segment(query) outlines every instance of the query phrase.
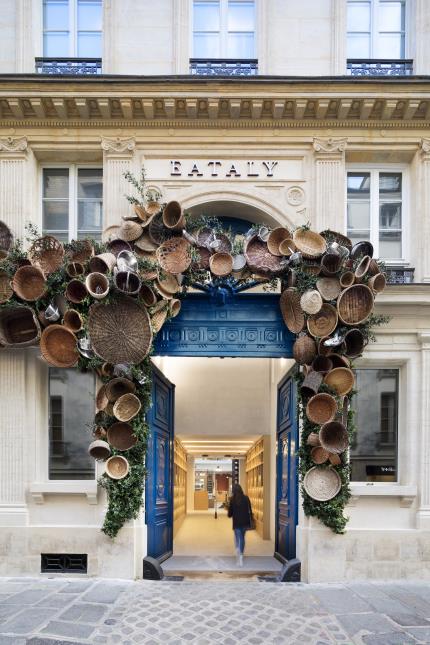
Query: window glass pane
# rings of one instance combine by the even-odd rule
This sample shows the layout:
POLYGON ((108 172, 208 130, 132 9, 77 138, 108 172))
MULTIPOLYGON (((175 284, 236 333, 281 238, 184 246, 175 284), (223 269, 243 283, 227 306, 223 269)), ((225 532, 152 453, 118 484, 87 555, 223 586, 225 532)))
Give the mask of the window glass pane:
POLYGON ((62 33, 57 33, 51 32, 49 33, 45 33, 43 39, 44 46, 43 49, 45 57, 67 57, 70 55, 69 48, 69 36, 68 32, 62 33))
POLYGON ((103 174, 103 169, 96 169, 80 168, 78 171, 78 198, 102 198, 103 188, 102 178, 103 174))
POLYGON ((349 33, 347 39, 347 58, 351 59, 358 58, 370 58, 370 35, 366 34, 359 34, 349 33))
POLYGON ((101 39, 101 33, 78 33, 78 57, 83 58, 83 57, 92 58, 101 58, 102 54, 101 39))
POLYGON ((347 174, 347 182, 348 198, 361 199, 368 200, 370 195, 370 173, 364 173, 352 172, 347 174))
POLYGON ((62 241, 68 241, 68 235, 69 220, 68 213, 68 201, 45 200, 43 204, 43 229, 44 233, 48 232, 54 234, 62 241))
POLYGON ((234 0, 230 0, 228 7, 228 31, 254 31, 255 27, 254 10, 254 2, 239 2, 234 0))
POLYGON ((102 227, 102 203, 99 201, 84 201, 80 200, 78 203, 78 237, 85 237, 87 232, 92 237, 94 237, 93 233, 101 233, 102 227))
POLYGON ((352 232, 355 231, 370 231, 370 202, 361 202, 349 201, 347 207, 347 223, 348 231, 352 232))
POLYGON ((391 230, 400 230, 402 225, 401 218, 401 203, 388 203, 380 203, 380 229, 382 230, 386 229, 391 230))
POLYGON ((381 58, 395 59, 404 58, 404 36, 400 34, 379 34, 377 48, 376 57, 381 58))
POLYGON ((379 254, 381 258, 386 259, 402 259, 402 247, 401 232, 380 232, 379 254))
POLYGON ((88 445, 91 439, 89 427, 93 422, 95 409, 94 399, 95 395, 95 379, 92 373, 81 373, 74 369, 65 369, 49 368, 50 425, 49 479, 93 479, 95 475, 94 461, 88 454, 88 445))
POLYGON ((237 33, 235 34, 229 33, 227 40, 227 58, 240 59, 254 58, 254 33, 237 33))
POLYGON ((402 173, 379 173, 379 189, 380 197, 389 197, 395 199, 401 199, 402 185, 402 173))
POLYGON ((356 31, 363 32, 370 31, 370 2, 349 2, 347 10, 347 32, 356 31))
POLYGON ((55 168, 51 169, 43 169, 43 198, 64 198, 68 199, 69 193, 69 172, 68 168, 55 168))
POLYGON ((379 8, 379 31, 400 31, 404 30, 404 2, 381 2, 379 8))
POLYGON ((357 431, 350 448, 351 476, 351 481, 365 481, 392 482, 397 480, 397 436, 398 414, 398 371, 387 369, 358 369, 356 373, 356 384, 357 394, 352 401, 352 408, 356 411, 355 420, 357 431))
POLYGON ((68 0, 45 0, 43 10, 44 29, 58 31, 68 30, 69 24, 69 13, 68 0))
POLYGON ((102 4, 101 0, 78 0, 78 29, 92 31, 102 30, 102 4))
POLYGON ((194 34, 194 50, 193 54, 195 58, 220 58, 220 42, 218 34, 194 34))
POLYGON ((220 7, 218 1, 214 2, 194 1, 193 22, 193 27, 194 31, 219 31, 220 27, 220 7))

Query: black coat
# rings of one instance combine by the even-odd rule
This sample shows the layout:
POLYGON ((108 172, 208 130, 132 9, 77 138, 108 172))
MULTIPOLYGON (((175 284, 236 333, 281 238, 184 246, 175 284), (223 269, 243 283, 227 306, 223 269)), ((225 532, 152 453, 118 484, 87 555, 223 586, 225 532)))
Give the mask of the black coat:
POLYGON ((242 500, 240 504, 235 504, 232 498, 230 501, 228 512, 228 517, 231 517, 233 520, 233 529, 242 528, 250 528, 251 524, 252 512, 251 504, 248 496, 244 495, 242 500))

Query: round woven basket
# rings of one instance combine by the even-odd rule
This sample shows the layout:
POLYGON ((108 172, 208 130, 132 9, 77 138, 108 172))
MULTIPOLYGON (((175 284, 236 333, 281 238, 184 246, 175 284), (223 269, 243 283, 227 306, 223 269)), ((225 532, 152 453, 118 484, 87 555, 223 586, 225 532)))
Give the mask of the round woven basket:
POLYGON ((37 344, 40 338, 40 325, 35 313, 30 307, 18 305, 14 306, 13 305, 4 308, 0 308, 0 344, 6 347, 24 347, 37 344))
POLYGON ((330 353, 327 357, 331 360, 332 364, 332 369, 339 367, 343 367, 350 368, 350 363, 349 359, 345 356, 338 354, 334 353, 330 353))
POLYGON ((313 396, 313 395, 317 394, 323 380, 323 376, 322 374, 311 369, 306 375, 304 379, 300 389, 301 393, 304 398, 313 396))
POLYGON ((66 288, 65 295, 66 299, 75 304, 81 303, 88 296, 88 292, 84 283, 77 279, 73 279, 68 283, 66 288))
POLYGON ((106 429, 101 426, 97 426, 93 432, 93 435, 95 439, 106 439, 107 437, 107 433, 106 429))
POLYGON ((37 265, 41 268, 45 275, 52 273, 62 266, 64 254, 64 247, 55 237, 47 235, 37 239, 37 240, 32 244, 27 253, 27 255, 33 265, 37 265))
POLYGON ((119 398, 124 395, 128 393, 134 393, 136 389, 135 384, 130 380, 124 377, 117 377, 108 382, 105 386, 106 395, 109 402, 113 403, 119 398))
POLYGON ((337 299, 341 291, 339 279, 332 277, 324 277, 317 280, 316 286, 322 297, 326 301, 332 301, 337 299))
POLYGON ((307 364, 311 364, 316 354, 316 345, 314 340, 307 335, 305 335, 300 337, 294 342, 293 347, 293 356, 296 362, 302 365, 307 364))
POLYGON ((345 395, 349 393, 353 387, 355 380, 354 375, 351 369, 344 367, 337 367, 332 370, 325 376, 324 381, 325 384, 332 389, 339 395, 345 395))
POLYGON ((140 278, 136 273, 128 271, 118 271, 115 275, 114 279, 114 283, 117 290, 127 295, 134 296, 139 294, 141 289, 142 284, 140 278))
POLYGON ((143 251, 148 252, 153 252, 158 248, 158 244, 154 243, 149 236, 148 232, 144 232, 139 239, 134 242, 134 246, 143 251))
POLYGON ((151 316, 151 322, 154 332, 158 333, 164 324, 167 318, 168 311, 167 302, 165 305, 162 300, 159 304, 162 304, 163 306, 159 308, 155 308, 151 316))
POLYGON ((319 393, 312 397, 308 402, 306 408, 306 416, 314 424, 322 425, 331 421, 335 418, 337 407, 336 401, 334 397, 326 393, 319 393))
POLYGON ((323 304, 322 298, 318 290, 309 290, 304 293, 301 297, 300 301, 300 305, 303 311, 308 314, 315 314, 319 312, 323 304))
POLYGON ((283 240, 282 240, 280 244, 279 245, 279 251, 281 255, 289 257, 290 256, 297 251, 297 248, 292 238, 288 238, 283 240))
POLYGON ((133 447, 137 442, 137 438, 133 431, 133 427, 130 424, 121 422, 116 422, 109 427, 107 434, 109 444, 114 448, 121 451, 127 450, 133 447))
POLYGON ((330 464, 336 466, 341 464, 342 462, 341 457, 337 454, 333 453, 329 453, 329 458, 330 464))
POLYGON ((90 259, 89 264, 90 271, 100 273, 107 274, 111 272, 116 264, 116 256, 112 253, 104 253, 93 257, 90 259))
POLYGON ((63 322, 64 326, 71 330, 74 334, 78 332, 83 328, 83 321, 81 315, 76 310, 72 309, 68 309, 64 314, 63 318, 63 322))
POLYGON ((255 235, 249 239, 245 247, 244 253, 248 264, 252 270, 265 273, 270 272, 274 274, 281 272, 283 268, 282 257, 273 255, 269 250, 266 243, 260 240, 257 235, 255 235))
POLYGON ((333 469, 329 467, 314 466, 306 474, 303 481, 303 487, 307 494, 313 499, 317 501, 328 501, 334 498, 338 494, 341 489, 341 480, 339 474, 333 469))
POLYGON ((209 270, 209 263, 211 255, 210 251, 206 247, 202 246, 198 246, 196 250, 199 256, 199 260, 193 261, 192 265, 194 269, 199 270, 209 270))
POLYGON ((203 227, 197 232, 196 237, 197 245, 207 248, 211 253, 218 252, 231 253, 232 249, 232 244, 227 235, 214 231, 208 227, 203 227))
POLYGON ((118 239, 123 241, 130 242, 136 240, 141 236, 142 232, 142 227, 140 223, 131 220, 127 220, 122 222, 117 234, 118 239))
POLYGON ((113 408, 113 412, 115 417, 120 421, 124 422, 128 422, 138 414, 141 408, 141 403, 139 399, 135 394, 131 393, 127 393, 119 397, 116 401, 113 408))
POLYGON ((353 246, 350 252, 350 257, 352 260, 356 260, 359 258, 366 256, 373 257, 373 251, 374 253, 373 245, 368 241, 360 241, 353 246))
POLYGON ((382 292, 385 288, 386 284, 386 276, 382 273, 378 273, 370 278, 368 282, 368 286, 374 291, 372 292, 378 293, 382 292))
POLYGON ((120 253, 125 250, 131 251, 131 245, 126 241, 119 239, 113 239, 108 242, 107 246, 110 252, 113 254, 117 257, 119 253, 120 253))
POLYGON ((321 265, 314 260, 303 258, 303 260, 301 268, 303 272, 309 275, 313 275, 316 276, 320 274, 321 270, 321 265))
POLYGON ((220 277, 224 277, 229 275, 232 271, 233 267, 233 257, 228 253, 218 252, 211 256, 209 261, 210 265, 210 269, 213 274, 220 277))
POLYGON ((376 275, 376 274, 380 273, 380 268, 378 265, 378 264, 375 259, 372 259, 369 265, 368 273, 372 276, 376 275))
POLYGON ((346 271, 339 277, 340 286, 345 289, 353 285, 355 281, 355 276, 353 272, 351 271, 346 271))
POLYGON ((162 215, 161 213, 150 219, 150 222, 147 228, 148 234, 151 241, 158 246, 163 242, 165 237, 166 231, 164 227, 162 215))
POLYGON ((7 252, 10 248, 12 243, 13 237, 11 232, 7 225, 4 222, 0 221, 0 250, 7 252))
POLYGON ((71 278, 75 278, 84 275, 85 271, 84 265, 80 262, 74 261, 67 263, 65 270, 66 270, 66 274, 71 278))
POLYGON ((98 389, 96 396, 96 406, 97 410, 105 410, 109 403, 109 400, 106 393, 106 387, 107 386, 103 385, 98 389))
POLYGON ((328 459, 329 457, 329 453, 321 446, 317 446, 312 448, 311 453, 311 458, 314 463, 318 465, 324 464, 328 459))
POLYGON ((191 245, 182 237, 173 237, 161 244, 156 253, 158 261, 163 270, 172 274, 179 274, 187 270, 191 263, 191 245))
POLYGON ((319 435, 321 446, 331 453, 339 454, 345 451, 349 444, 347 431, 343 423, 336 421, 329 421, 322 426, 320 430, 319 435))
POLYGON ((340 295, 337 303, 337 307, 340 319, 347 325, 357 325, 365 322, 372 312, 374 303, 374 300, 371 289, 365 285, 358 284, 347 288, 340 295))
POLYGON ((328 356, 318 354, 314 359, 312 363, 312 368, 316 371, 325 374, 329 372, 333 368, 333 364, 331 360, 328 356))
POLYGON ((145 306, 148 307, 154 306, 157 301, 157 297, 153 290, 148 285, 142 284, 141 289, 140 287, 139 297, 142 301, 145 306))
POLYGON ((145 207, 139 204, 134 204, 133 207, 134 211, 136 215, 142 222, 146 222, 149 218, 150 217, 150 213, 145 209, 145 207))
POLYGON ((160 288, 163 294, 168 294, 172 296, 179 291, 180 287, 176 276, 168 273, 164 273, 162 278, 159 277, 155 284, 155 286, 160 288))
POLYGON ((146 202, 145 207, 146 212, 149 214, 149 217, 153 217, 159 213, 161 209, 161 206, 159 202, 154 200, 150 200, 146 202))
POLYGON ((305 322, 304 314, 300 304, 300 293, 294 288, 288 288, 282 292, 279 300, 281 312, 285 323, 288 329, 293 333, 298 333, 303 329, 305 322))
POLYGON ((12 281, 12 288, 19 298, 26 301, 35 301, 42 297, 46 290, 46 282, 44 274, 41 269, 35 266, 23 266, 16 271, 12 281))
POLYGON ((318 313, 313 315, 308 318, 307 323, 308 330, 311 335, 319 338, 327 336, 333 332, 337 325, 338 317, 336 308, 325 302, 318 313))
POLYGON ((327 229, 319 233, 326 241, 328 243, 336 242, 338 244, 347 248, 349 252, 352 248, 352 244, 350 239, 342 234, 335 231, 329 230, 331 229, 327 229))
POLYGON ((78 361, 79 355, 76 346, 76 337, 69 329, 62 325, 54 324, 43 330, 40 341, 40 349, 43 357, 47 363, 54 367, 67 368, 74 367, 78 361))
POLYGON ((93 256, 94 252, 94 248, 89 240, 75 240, 73 243, 73 248, 67 251, 67 257, 73 262, 78 262, 84 264, 93 256))
POLYGON ((85 283, 86 288, 90 296, 91 296, 95 299, 100 300, 106 297, 109 292, 109 281, 105 274, 94 272, 89 274, 86 278, 85 283))
POLYGON ((175 298, 170 301, 169 306, 170 317, 175 317, 180 313, 181 307, 181 302, 180 300, 175 298))
POLYGON ((318 446, 320 445, 319 434, 314 432, 311 432, 308 436, 306 443, 311 446, 318 446))
POLYGON ((356 358, 361 355, 364 349, 365 341, 364 337, 362 333, 359 329, 353 328, 348 331, 345 335, 345 353, 347 357, 352 358, 356 358))
POLYGON ((340 255, 331 253, 326 253, 321 259, 321 269, 322 273, 326 276, 331 277, 335 276, 341 268, 342 260, 340 255))
POLYGON ((326 250, 326 243, 323 237, 317 233, 303 228, 299 228, 294 232, 293 237, 296 247, 300 250, 304 257, 311 258, 316 258, 321 256, 326 250))
POLYGON ((358 281, 362 280, 368 271, 369 269, 370 264, 372 260, 369 256, 364 256, 360 261, 355 271, 355 277, 356 281, 358 281))
POLYGON ((88 454, 96 460, 100 461, 104 461, 108 459, 111 454, 111 450, 108 443, 105 440, 97 439, 91 443, 88 449, 88 454))
POLYGON ((96 303, 89 309, 88 329, 93 349, 96 354, 107 362, 115 365, 122 363, 140 363, 149 353, 152 342, 152 332, 149 317, 147 310, 133 299, 123 296, 118 296, 118 301, 108 304, 96 303))
POLYGON ((127 460, 123 456, 119 455, 114 456, 109 458, 106 462, 105 470, 106 474, 112 479, 119 480, 124 478, 128 475, 129 469, 129 464, 127 460))
POLYGON ((177 201, 169 201, 166 205, 163 211, 163 221, 164 225, 167 229, 174 230, 180 230, 184 229, 186 224, 184 215, 182 209, 180 205, 177 201))
POLYGON ((13 290, 11 284, 10 278, 6 271, 0 270, 0 302, 1 304, 6 302, 10 299, 13 294, 13 290))
POLYGON ((274 255, 280 256, 284 255, 280 249, 281 243, 285 240, 291 239, 291 234, 286 228, 282 227, 277 227, 271 231, 268 237, 267 242, 267 246, 270 252, 274 255))

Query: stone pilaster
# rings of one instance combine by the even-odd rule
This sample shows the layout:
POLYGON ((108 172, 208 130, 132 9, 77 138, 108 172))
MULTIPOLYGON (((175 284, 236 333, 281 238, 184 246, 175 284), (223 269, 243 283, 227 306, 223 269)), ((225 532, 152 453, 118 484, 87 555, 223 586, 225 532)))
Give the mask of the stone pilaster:
POLYGON ((422 226, 419 235, 419 241, 420 251, 419 255, 421 262, 421 267, 422 275, 420 280, 418 275, 416 278, 421 282, 425 282, 430 283, 430 256, 429 252, 430 244, 430 139, 422 139, 420 144, 421 152, 419 157, 420 161, 419 166, 419 179, 417 185, 421 187, 417 197, 421 196, 421 203, 416 205, 419 213, 420 211, 422 226))
MULTIPOLYGON (((29 151, 26 137, 13 138, 9 137, 0 139, 0 183, 5 189, 0 192, 0 220, 4 221, 10 228, 14 236, 23 238, 24 233, 24 226, 30 215, 29 208, 31 201, 30 173, 28 167, 29 151)), ((31 204, 31 212, 38 210, 31 204)), ((30 219, 34 221, 34 216, 30 219)))
POLYGON ((418 339, 421 344, 421 368, 420 372, 421 390, 420 394, 421 404, 420 445, 420 465, 419 488, 419 505, 417 515, 417 528, 430 530, 430 399, 429 395, 430 389, 430 332, 418 333, 418 339))
POLYGON ((332 0, 331 12, 332 16, 331 27, 332 31, 331 38, 331 74, 336 75, 346 75, 346 51, 347 41, 346 37, 347 29, 346 11, 347 12, 346 0, 332 0))
POLYGON ((126 194, 130 194, 131 190, 130 184, 124 178, 124 172, 129 170, 133 172, 133 159, 135 147, 135 142, 134 138, 116 138, 114 139, 102 137, 103 161, 103 198, 104 220, 104 228, 120 224, 122 216, 130 214, 130 207, 124 196, 126 194))
POLYGON ((345 227, 345 215, 346 211, 345 196, 345 151, 347 138, 329 138, 325 139, 315 138, 313 144, 315 163, 315 198, 313 224, 316 230, 320 231, 329 228, 333 230, 343 231, 345 227))

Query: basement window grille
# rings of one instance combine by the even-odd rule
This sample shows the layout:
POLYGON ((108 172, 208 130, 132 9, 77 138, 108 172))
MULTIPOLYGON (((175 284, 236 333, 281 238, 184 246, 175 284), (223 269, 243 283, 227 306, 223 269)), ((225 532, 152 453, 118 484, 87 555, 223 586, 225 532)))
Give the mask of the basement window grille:
POLYGON ((41 554, 41 573, 87 573, 87 561, 88 557, 87 554, 41 554))

